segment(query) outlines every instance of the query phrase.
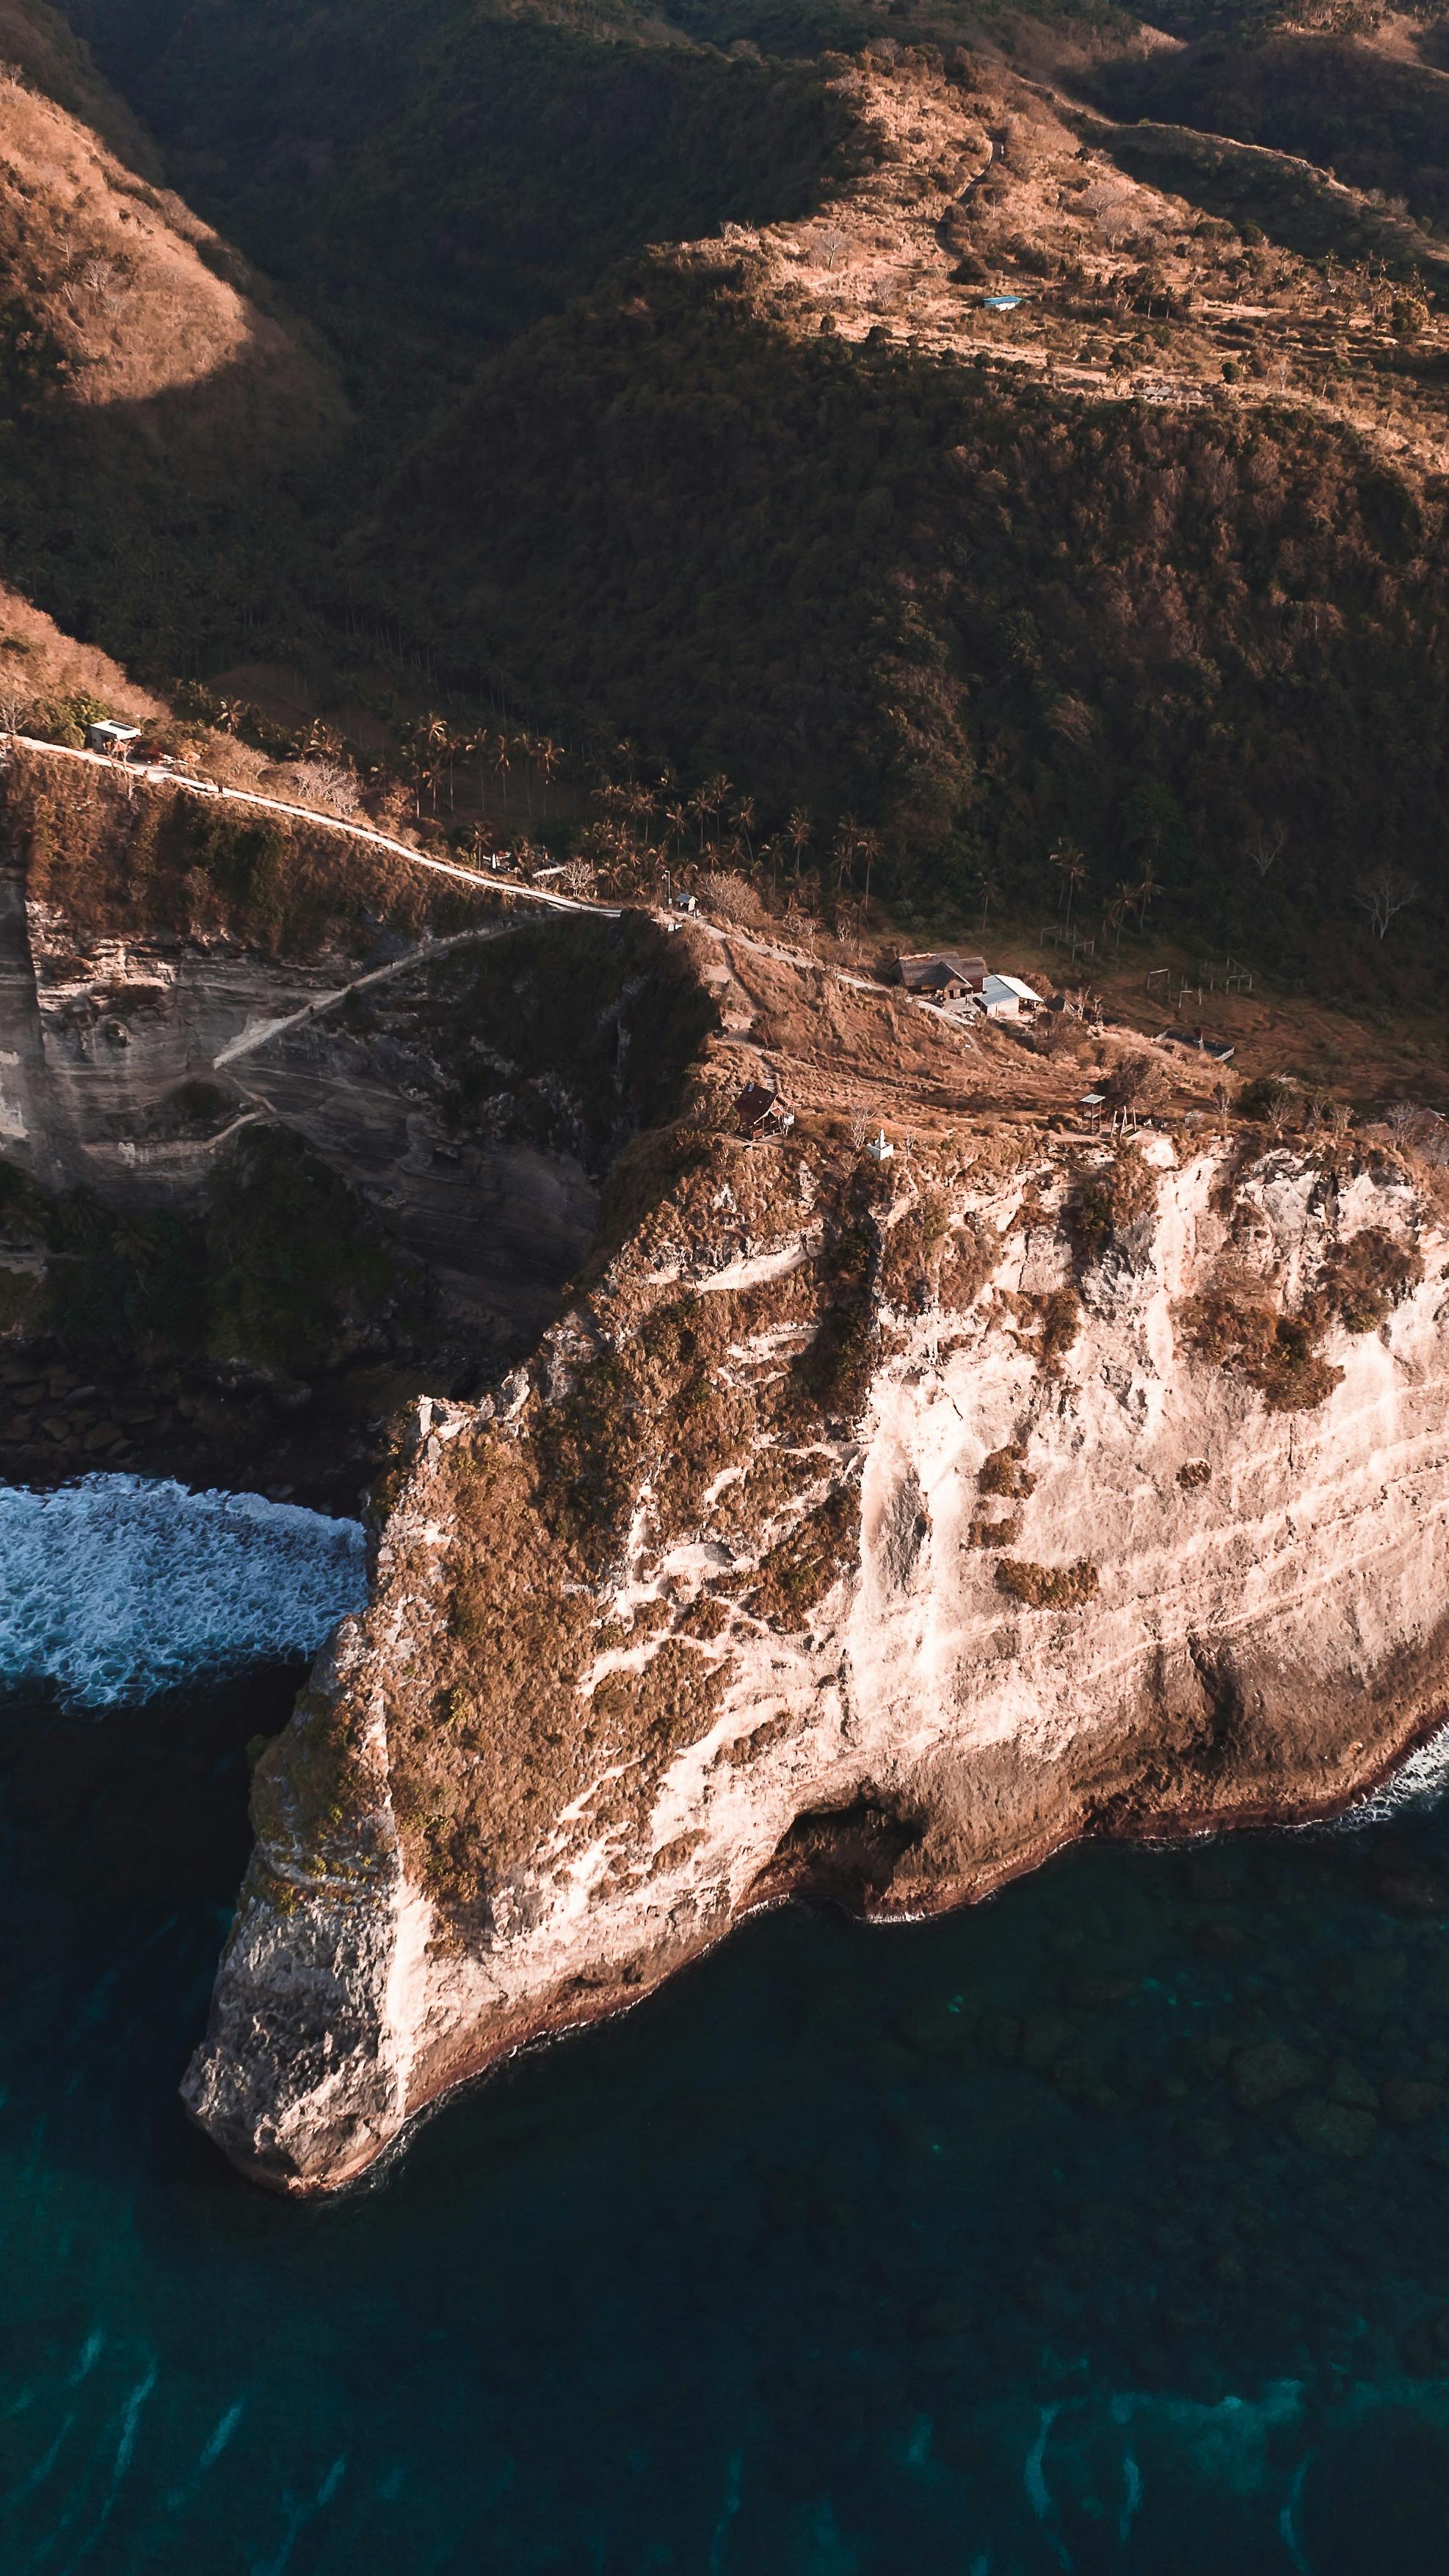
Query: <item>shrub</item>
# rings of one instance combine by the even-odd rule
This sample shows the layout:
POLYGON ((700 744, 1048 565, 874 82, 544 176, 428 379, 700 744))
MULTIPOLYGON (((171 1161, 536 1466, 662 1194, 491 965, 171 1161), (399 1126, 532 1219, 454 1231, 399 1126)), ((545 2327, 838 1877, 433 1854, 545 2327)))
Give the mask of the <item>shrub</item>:
POLYGON ((858 1497, 852 1488, 838 1491, 803 1520, 763 1561, 752 1605, 758 1616, 796 1627, 823 1598, 855 1554, 858 1525, 858 1497))
POLYGON ((1334 1311, 1349 1330, 1363 1334, 1378 1329, 1390 1312, 1424 1276, 1423 1263, 1417 1252, 1399 1245, 1383 1228, 1371 1227, 1362 1230, 1338 1247, 1325 1268, 1325 1290, 1334 1311))
POLYGON ((1107 1164, 1083 1169, 1067 1210, 1068 1223, 1079 1257, 1087 1267, 1099 1262, 1114 1243, 1119 1242, 1134 1223, 1157 1205, 1157 1175, 1131 1145, 1115 1154, 1107 1164))
POLYGON ((1016 1499, 1025 1499, 1034 1489, 1036 1479, 1025 1470, 1026 1441, 1020 1439, 987 1454, 978 1472, 977 1483, 981 1493, 1016 1499))
POLYGON ((1080 1559, 1071 1565, 1051 1567, 1020 1560, 1004 1559, 995 1566, 994 1578, 997 1589, 1028 1608, 1067 1609, 1082 1606, 1096 1595, 1099 1588, 1098 1568, 1088 1559, 1080 1559))
POLYGON ((1188 1301, 1183 1315, 1192 1341, 1203 1358, 1223 1368, 1237 1369, 1264 1397, 1270 1411, 1310 1410, 1325 1401, 1342 1378, 1343 1371, 1318 1357, 1313 1319, 1284 1317, 1267 1304, 1239 1302, 1222 1290, 1188 1301))
POLYGON ((1020 1537, 1022 1522, 1020 1516, 1012 1516, 995 1522, 979 1519, 972 1525, 971 1542, 974 1546, 985 1549, 1005 1548, 1014 1545, 1020 1537))
POLYGON ((1040 1300, 1041 1336, 1040 1349, 1043 1362, 1050 1366, 1071 1349, 1081 1329, 1081 1302, 1075 1288, 1067 1287, 1052 1291, 1040 1300))

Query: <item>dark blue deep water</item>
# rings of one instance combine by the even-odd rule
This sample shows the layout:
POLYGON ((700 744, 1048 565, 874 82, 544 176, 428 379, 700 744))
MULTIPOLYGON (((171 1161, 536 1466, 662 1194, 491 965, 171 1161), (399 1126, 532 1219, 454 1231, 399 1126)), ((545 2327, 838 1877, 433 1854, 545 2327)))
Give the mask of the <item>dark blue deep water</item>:
POLYGON ((5 2576, 443 2576, 1035 2576, 1059 2570, 1169 2576, 1443 2576, 1449 2557, 1449 1824, 1429 1814, 1349 1835, 1256 1837, 1207 1851, 1080 1850, 985 1908, 916 1931, 868 1932, 824 1912, 762 1920, 637 2014, 518 2064, 435 2117, 379 2186, 322 2209, 284 2205, 238 2179, 184 2122, 175 2098, 246 1851, 244 1739, 283 1720, 296 1671, 271 1667, 243 1681, 87 1717, 13 1695, 0 1710, 0 2085, 0 2568, 5 2576))

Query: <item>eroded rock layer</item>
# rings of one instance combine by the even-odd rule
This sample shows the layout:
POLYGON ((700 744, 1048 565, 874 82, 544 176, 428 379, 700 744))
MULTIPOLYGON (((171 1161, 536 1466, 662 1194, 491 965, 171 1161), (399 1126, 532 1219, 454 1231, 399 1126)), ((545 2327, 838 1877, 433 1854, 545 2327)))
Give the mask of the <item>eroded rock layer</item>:
POLYGON ((1073 1835, 1334 1808, 1436 1719, 1443 1689, 1449 1491, 1442 1227, 1429 1176, 1380 1136, 1283 1141, 1177 1107, 1154 1130, 1111 1143, 1071 1133, 1062 1066, 991 1030, 970 1035, 729 939, 696 940, 721 1016, 674 1117, 627 1148, 606 1186, 601 1245, 533 1360, 481 1404, 425 1404, 375 1503, 376 1569, 370 1608, 342 1629, 256 1776, 257 1844, 185 2099, 244 2168, 288 2190, 332 2189, 362 2172, 443 2090, 528 2038, 627 2003, 759 1905, 809 1887, 879 1915, 919 1914, 987 1891, 1073 1835), (730 1131, 734 1090, 761 1069, 786 1083, 800 1113, 792 1132, 750 1144, 730 1131), (910 1101, 882 1160, 864 1142, 879 1111, 910 1101))

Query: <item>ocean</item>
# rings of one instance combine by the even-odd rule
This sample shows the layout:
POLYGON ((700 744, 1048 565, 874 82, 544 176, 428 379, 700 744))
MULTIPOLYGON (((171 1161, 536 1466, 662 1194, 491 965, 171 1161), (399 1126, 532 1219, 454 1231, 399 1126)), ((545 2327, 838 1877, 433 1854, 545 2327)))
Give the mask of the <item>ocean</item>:
POLYGON ((0 1495, 0 2569, 10 2576, 945 2576, 1440 2576, 1449 2558, 1449 1820, 1437 1757, 1352 1826, 1172 1849, 1081 1847, 977 1910, 889 1932, 796 1908, 759 1920, 630 2016, 524 2057, 443 2106, 375 2183, 321 2207, 286 2204, 240 2179, 182 2116, 175 2087, 198 2032, 247 1847, 245 1742, 282 1724, 309 1651, 361 1582, 360 1533, 293 1508, 105 1478, 58 1498, 0 1495))

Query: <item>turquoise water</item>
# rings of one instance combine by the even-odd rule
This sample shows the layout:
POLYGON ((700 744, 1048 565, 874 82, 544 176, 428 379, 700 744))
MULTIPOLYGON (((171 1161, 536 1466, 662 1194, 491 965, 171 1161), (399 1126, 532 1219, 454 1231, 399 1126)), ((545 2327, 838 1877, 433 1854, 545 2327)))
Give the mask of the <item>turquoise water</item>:
POLYGON ((1258 1837, 1208 1852, 1081 1850, 977 1912, 891 1934, 797 1911, 759 1922, 633 2016, 519 2063, 436 2116, 380 2185, 322 2209, 287 2206, 244 2184, 184 2122, 174 2097, 245 1854, 243 1741, 283 1719, 296 1670, 272 1665, 243 1679, 86 1716, 13 1693, 0 1708, 0 2210, 0 2566, 7 2576, 142 2576, 473 2576, 1035 2576, 1038 2570, 1417 2576, 1449 2562, 1449 2114, 1449 1825, 1429 1814, 1351 1835, 1258 1837))

